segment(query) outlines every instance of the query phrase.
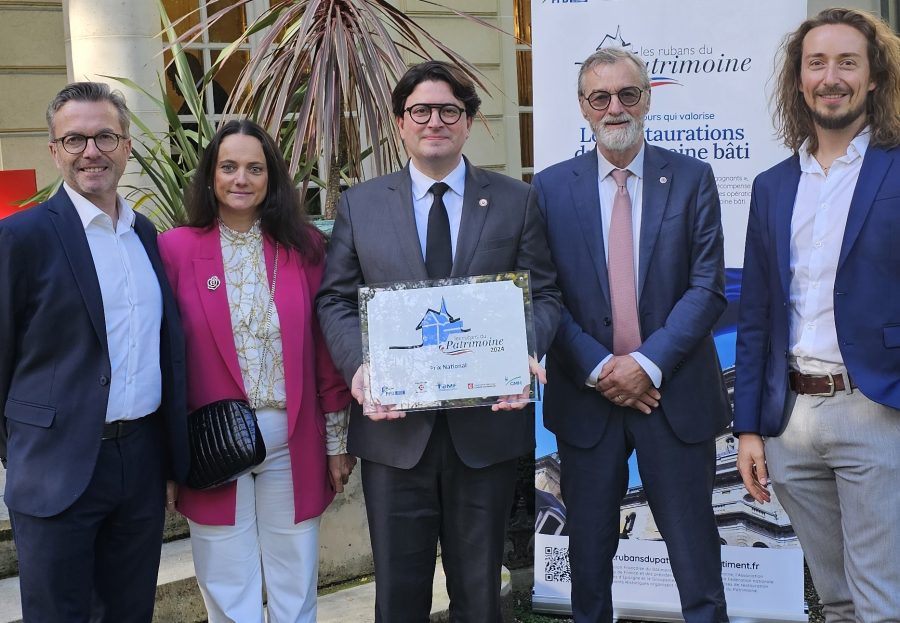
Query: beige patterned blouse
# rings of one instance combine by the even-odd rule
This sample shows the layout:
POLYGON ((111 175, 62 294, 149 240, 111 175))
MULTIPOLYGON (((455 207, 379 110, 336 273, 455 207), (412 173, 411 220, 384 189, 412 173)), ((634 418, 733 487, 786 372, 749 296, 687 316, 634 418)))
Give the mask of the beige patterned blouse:
MULTIPOLYGON (((267 333, 269 344, 262 358, 266 336, 266 314, 270 298, 270 283, 265 264, 263 241, 259 220, 246 232, 235 231, 220 221, 219 226, 226 287, 235 344, 243 381, 253 408, 286 409, 286 390, 280 322, 277 309, 273 306, 267 333)), ((346 453, 347 409, 326 415, 326 436, 328 455, 346 453)))

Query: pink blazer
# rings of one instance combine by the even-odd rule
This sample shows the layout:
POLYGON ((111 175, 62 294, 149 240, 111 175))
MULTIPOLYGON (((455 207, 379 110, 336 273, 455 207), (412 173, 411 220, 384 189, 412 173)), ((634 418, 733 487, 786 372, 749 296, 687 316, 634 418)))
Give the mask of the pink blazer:
MULTIPOLYGON (((320 515, 334 497, 327 475, 324 413, 340 410, 350 402, 349 391, 333 364, 322 337, 314 312, 314 298, 321 279, 323 265, 306 266, 296 252, 279 251, 279 268, 275 302, 281 326, 287 398, 288 444, 293 479, 295 523, 320 515)), ((247 399, 235 347, 225 284, 219 230, 217 226, 207 230, 183 227, 164 232, 158 239, 162 260, 180 310, 186 340, 187 407, 189 412, 219 399, 247 399), (222 283, 217 288, 208 288, 208 280, 215 275, 222 283)), ((211 525, 231 525, 235 524, 236 484, 230 483, 214 489, 201 491, 182 486, 179 491, 178 510, 197 523, 211 525)), ((269 281, 272 277, 275 244, 266 238, 264 245, 269 281)))

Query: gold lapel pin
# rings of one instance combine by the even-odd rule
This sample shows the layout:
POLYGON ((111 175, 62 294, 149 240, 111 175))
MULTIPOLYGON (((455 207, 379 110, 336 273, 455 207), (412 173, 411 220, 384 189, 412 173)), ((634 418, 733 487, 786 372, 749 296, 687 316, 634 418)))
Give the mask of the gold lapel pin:
POLYGON ((662 184, 668 183, 666 182, 668 181, 667 177, 663 176, 659 178, 659 182, 662 184))
POLYGON ((219 277, 214 275, 210 277, 207 281, 207 286, 208 290, 213 291, 217 289, 221 285, 221 281, 219 277))
POLYGON ((479 199, 478 204, 480 207, 487 207, 488 203, 488 200, 484 198, 480 198, 482 199, 479 199))

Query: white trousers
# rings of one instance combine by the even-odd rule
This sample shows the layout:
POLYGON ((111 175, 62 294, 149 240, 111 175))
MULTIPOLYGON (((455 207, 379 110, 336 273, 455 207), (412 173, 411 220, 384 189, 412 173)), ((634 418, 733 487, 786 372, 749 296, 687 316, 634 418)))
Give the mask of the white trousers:
POLYGON ((900 477, 900 412, 869 400, 857 389, 850 394, 840 392, 831 398, 792 394, 787 406, 789 422, 782 436, 769 438, 766 443, 767 464, 776 494, 787 512, 801 544, 828 623, 897 623, 900 619, 900 494, 896 491, 900 477))
POLYGON ((284 410, 259 409, 256 416, 267 447, 267 459, 250 473, 238 478, 236 520, 234 526, 209 526, 190 521, 191 542, 197 579, 209 614, 209 623, 264 623, 262 599, 263 574, 266 588, 269 623, 314 623, 316 619, 316 596, 318 569, 318 541, 320 517, 313 518, 295 525, 293 487, 287 443, 287 418, 284 410))

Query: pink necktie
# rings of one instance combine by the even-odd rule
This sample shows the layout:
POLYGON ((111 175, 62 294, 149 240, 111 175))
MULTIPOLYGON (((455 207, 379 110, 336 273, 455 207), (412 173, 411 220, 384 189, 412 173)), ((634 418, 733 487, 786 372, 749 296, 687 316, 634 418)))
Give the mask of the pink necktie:
POLYGON ((610 172, 618 187, 614 199, 608 241, 608 257, 607 261, 612 310, 613 344, 613 354, 624 355, 635 351, 641 345, 641 340, 637 308, 635 281, 632 218, 632 204, 626 185, 626 180, 630 174, 627 170, 616 169, 610 172))

